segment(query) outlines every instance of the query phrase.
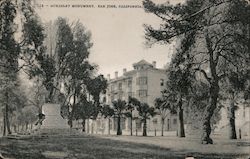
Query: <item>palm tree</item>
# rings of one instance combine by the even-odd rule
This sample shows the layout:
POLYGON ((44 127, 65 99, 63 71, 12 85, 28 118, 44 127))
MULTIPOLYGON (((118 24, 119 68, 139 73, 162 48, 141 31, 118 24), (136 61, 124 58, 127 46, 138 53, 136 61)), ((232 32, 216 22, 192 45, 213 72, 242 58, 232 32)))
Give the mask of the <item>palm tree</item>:
POLYGON ((152 117, 156 115, 155 109, 152 107, 151 107, 146 103, 141 103, 137 109, 139 113, 139 116, 143 119, 141 119, 143 123, 143 136, 147 136, 147 119, 151 119, 149 118, 152 117))
POLYGON ((164 126, 165 120, 170 111, 170 103, 168 103, 168 101, 162 97, 160 98, 156 98, 155 101, 155 107, 158 111, 159 115, 160 113, 161 119, 161 136, 165 136, 163 135, 164 133, 164 126))
POLYGON ((112 104, 113 102, 113 107, 115 115, 115 116, 117 119, 117 135, 122 135, 121 123, 121 119, 124 114, 125 114, 126 106, 126 104, 127 106, 126 101, 118 99, 118 100, 113 101, 112 104))
POLYGON ((109 105, 105 105, 102 107, 102 111, 101 112, 104 117, 104 118, 108 118, 108 133, 110 136, 110 118, 114 116, 115 112, 114 113, 114 109, 112 109, 109 105))
POLYGON ((155 108, 151 107, 146 103, 143 103, 138 100, 135 98, 131 98, 130 102, 135 106, 138 112, 139 117, 140 115, 141 120, 143 123, 143 136, 147 136, 147 119, 149 119, 157 114, 155 111, 155 108))
POLYGON ((131 101, 132 97, 129 97, 128 101, 129 99, 129 101, 126 107, 127 112, 126 113, 125 115, 130 118, 130 134, 132 137, 133 133, 133 118, 134 120, 133 115, 133 111, 135 108, 135 107, 132 103, 131 101))

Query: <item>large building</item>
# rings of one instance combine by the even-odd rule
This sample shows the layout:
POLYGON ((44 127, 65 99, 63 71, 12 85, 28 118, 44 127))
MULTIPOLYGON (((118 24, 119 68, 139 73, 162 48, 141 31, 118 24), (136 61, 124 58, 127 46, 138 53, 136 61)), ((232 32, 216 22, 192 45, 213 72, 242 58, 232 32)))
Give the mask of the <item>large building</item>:
MULTIPOLYGON (((156 98, 161 96, 161 92, 165 86, 164 86, 167 76, 166 70, 162 69, 156 68, 156 62, 154 61, 150 63, 144 60, 142 60, 133 64, 133 70, 129 71, 123 68, 123 74, 119 76, 117 71, 115 73, 115 77, 112 79, 110 79, 110 75, 108 75, 108 86, 106 94, 106 100, 105 98, 106 103, 112 106, 112 101, 120 99, 127 101, 129 97, 134 97, 142 102, 146 103, 150 106, 154 107, 154 102, 156 98)), ((165 124, 164 126, 166 131, 171 130, 176 130, 177 126, 177 120, 176 116, 169 113, 168 117, 165 120, 165 124)), ((161 124, 160 115, 157 115, 148 121, 148 130, 161 130, 161 124)), ((124 130, 130 131, 130 122, 128 118, 124 118, 121 123, 123 131, 124 130)), ((139 120, 135 120, 133 126, 135 131, 135 127, 140 132, 143 124, 139 120)), ((111 130, 116 130, 116 119, 114 118, 111 123, 111 130)), ((97 121, 97 125, 107 128, 107 125, 97 121)))

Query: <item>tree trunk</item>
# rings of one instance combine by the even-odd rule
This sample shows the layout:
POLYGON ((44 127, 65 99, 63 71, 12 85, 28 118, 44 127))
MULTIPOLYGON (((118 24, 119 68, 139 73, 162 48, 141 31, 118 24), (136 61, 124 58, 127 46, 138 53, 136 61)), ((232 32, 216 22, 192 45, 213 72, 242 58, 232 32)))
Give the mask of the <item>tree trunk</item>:
POLYGON ((98 108, 100 105, 100 95, 96 95, 94 98, 94 103, 98 108))
POLYGON ((231 98, 228 112, 229 124, 229 139, 237 139, 236 133, 235 122, 235 110, 234 99, 232 99, 231 98))
POLYGON ((211 123, 210 125, 211 118, 213 114, 215 109, 216 109, 218 96, 219 91, 218 80, 217 82, 211 83, 210 91, 210 95, 209 104, 206 108, 204 114, 203 120, 202 133, 201 143, 204 144, 213 144, 213 140, 210 138, 211 130, 211 123))
POLYGON ((11 134, 10 124, 9 119, 9 107, 8 103, 9 99, 8 101, 9 96, 8 98, 8 93, 7 90, 5 94, 6 96, 6 103, 5 107, 6 105, 5 110, 5 114, 6 112, 5 117, 6 126, 8 134, 11 134))
POLYGON ((15 125, 13 125, 13 130, 16 134, 17 132, 17 126, 15 125))
POLYGON ((143 136, 147 136, 147 119, 144 119, 143 122, 143 136))
MULTIPOLYGON (((133 121, 131 116, 130 121, 130 135, 133 136, 133 126, 132 128, 133 124, 133 121)), ((132 116, 132 111, 131 114, 132 116)))
POLYGON ((82 132, 85 132, 85 119, 82 119, 82 132))
POLYGON ((3 114, 3 118, 4 116, 3 121, 3 136, 7 135, 6 134, 6 111, 4 109, 3 114))
POLYGON ((178 134, 177 132, 178 136, 179 137, 185 137, 184 122, 183 115, 182 100, 181 98, 178 104, 178 134))
POLYGON ((76 90, 75 93, 73 96, 73 103, 71 112, 69 118, 68 123, 71 129, 73 126, 73 120, 75 111, 76 99, 76 90))
POLYGON ((108 135, 110 135, 110 118, 108 118, 108 135))
POLYGON ((91 127, 91 134, 95 133, 94 132, 94 124, 92 120, 91 127))
POLYGON ((87 119, 87 133, 90 133, 89 123, 89 119, 87 119))
POLYGON ((28 123, 26 121, 25 125, 25 129, 27 132, 28 128, 28 123))
POLYGON ((163 117, 161 120, 161 125, 162 123, 161 127, 162 125, 161 132, 161 136, 164 136, 164 127, 165 119, 163 117))
POLYGON ((120 119, 121 121, 121 117, 119 116, 118 115, 117 124, 117 135, 122 135, 121 124, 120 126, 121 122, 120 119))
POLYGON ((204 111, 202 130, 201 143, 204 144, 213 144, 213 140, 210 137, 211 131, 211 127, 210 122, 214 112, 217 106, 217 102, 219 91, 219 79, 216 68, 217 68, 218 61, 218 57, 219 57, 218 53, 215 55, 212 45, 212 42, 210 37, 209 36, 208 31, 206 31, 205 36, 206 46, 208 51, 209 59, 209 66, 211 77, 210 79, 205 72, 204 74, 206 75, 205 77, 209 83, 210 85, 209 94, 210 94, 208 106, 205 109, 205 113, 204 111), (215 58, 213 57, 217 57, 217 59, 215 58))

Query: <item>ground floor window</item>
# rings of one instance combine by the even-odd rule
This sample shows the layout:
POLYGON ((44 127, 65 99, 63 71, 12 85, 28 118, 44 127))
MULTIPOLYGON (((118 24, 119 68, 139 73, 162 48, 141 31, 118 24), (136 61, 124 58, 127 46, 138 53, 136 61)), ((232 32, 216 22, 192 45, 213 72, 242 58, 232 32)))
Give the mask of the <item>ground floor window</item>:
MULTIPOLYGON (((121 124, 120 122, 121 129, 125 129, 125 127, 126 123, 125 125, 126 118, 121 118, 121 124)), ((114 118, 113 122, 114 120, 114 126, 113 130, 117 130, 117 120, 119 119, 115 118, 114 118)))
POLYGON ((136 120, 136 127, 137 129, 141 129, 142 127, 142 123, 140 119, 136 119, 135 122, 136 120))

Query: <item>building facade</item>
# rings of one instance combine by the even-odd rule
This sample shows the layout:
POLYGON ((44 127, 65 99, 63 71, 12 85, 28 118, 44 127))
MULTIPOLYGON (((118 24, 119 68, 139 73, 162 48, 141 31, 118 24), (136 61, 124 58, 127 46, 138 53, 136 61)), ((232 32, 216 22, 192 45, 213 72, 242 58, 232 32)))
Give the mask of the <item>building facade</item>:
MULTIPOLYGON (((250 112, 249 101, 239 100, 238 102, 237 100, 238 106, 238 107, 236 111, 235 112, 235 126, 236 130, 237 138, 244 138, 242 139, 250 138, 250 112)), ((229 134, 229 118, 228 113, 229 109, 228 107, 230 103, 231 102, 227 101, 223 103, 225 107, 224 106, 221 110, 221 119, 217 125, 215 132, 216 133, 228 138, 229 134)))
MULTIPOLYGON (((117 71, 115 74, 115 78, 111 79, 109 74, 108 77, 108 87, 105 96, 105 103, 112 106, 112 101, 120 99, 127 101, 129 97, 133 97, 144 103, 147 103, 149 106, 154 107, 154 102, 157 97, 161 97, 161 91, 164 89, 167 76, 166 70, 162 69, 156 68, 156 61, 150 63, 144 60, 142 60, 133 64, 133 70, 129 71, 123 68, 123 74, 119 76, 117 71)), ((169 114, 165 120, 164 127, 164 131, 172 131, 177 129, 177 120, 176 115, 172 115, 168 113, 169 114)), ((161 131, 161 119, 160 115, 156 115, 156 116, 150 119, 147 123, 148 131, 156 130, 161 131)), ((121 122, 121 126, 124 131, 130 131, 130 119, 124 117, 121 122)), ((142 131, 142 122, 138 119, 133 121, 133 130, 142 131)), ((101 127, 106 131, 108 124, 100 120, 97 120, 97 127, 101 127)), ((117 126, 115 117, 113 118, 110 126, 111 130, 116 131, 117 126)), ((136 109, 133 114, 136 118, 136 109)))

